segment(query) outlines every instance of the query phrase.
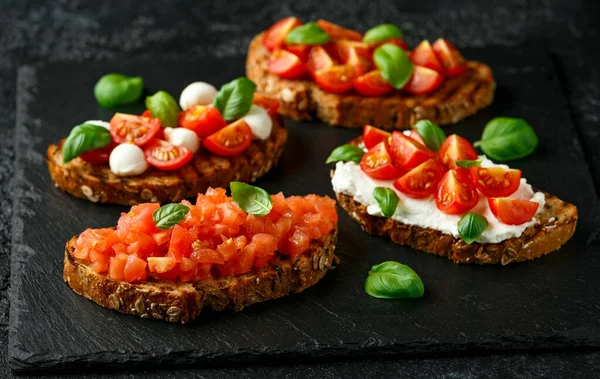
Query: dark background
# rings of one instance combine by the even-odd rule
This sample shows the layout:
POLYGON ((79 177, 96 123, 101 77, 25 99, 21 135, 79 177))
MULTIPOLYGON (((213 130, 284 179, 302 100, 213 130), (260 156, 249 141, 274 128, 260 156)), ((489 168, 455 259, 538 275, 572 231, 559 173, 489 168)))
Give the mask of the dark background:
MULTIPOLYGON (((600 182, 600 151, 596 147, 600 134, 597 130, 600 113, 600 38, 599 33, 600 1, 584 1, 357 1, 307 0, 262 2, 210 1, 56 1, 0 0, 0 336, 0 378, 11 375, 5 364, 9 304, 6 296, 9 278, 11 200, 10 181, 13 173, 16 71, 20 65, 41 62, 108 60, 164 56, 181 57, 228 56, 245 52, 250 38, 279 18, 293 14, 307 20, 321 17, 361 30, 383 22, 395 22, 405 31, 407 41, 413 46, 423 38, 433 39, 443 35, 459 47, 504 46, 533 46, 547 50, 556 65, 597 189, 600 182)), ((197 377, 303 376, 334 377, 350 375, 380 377, 391 371, 412 377, 487 377, 491 376, 530 377, 591 377, 600 375, 600 351, 573 351, 540 353, 533 355, 521 353, 463 357, 429 357, 411 360, 379 360, 323 363, 307 366, 286 365, 268 369, 259 366, 209 369, 199 368, 186 373, 197 377)), ((178 372, 152 372, 142 376, 182 377, 178 372)), ((560 135, 561 125, 546 125, 560 135)))

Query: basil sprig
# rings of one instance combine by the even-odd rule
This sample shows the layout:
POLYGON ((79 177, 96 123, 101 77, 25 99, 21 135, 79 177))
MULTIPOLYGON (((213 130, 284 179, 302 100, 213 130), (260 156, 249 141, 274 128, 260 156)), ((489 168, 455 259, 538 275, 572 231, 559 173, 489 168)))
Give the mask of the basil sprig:
POLYGON ((111 142, 111 138, 109 130, 101 126, 89 124, 82 124, 74 127, 67 138, 62 148, 63 163, 67 163, 83 153, 106 146, 111 142))
POLYGON ((219 110, 226 121, 231 121, 242 117, 250 110, 257 85, 246 77, 240 77, 222 86, 214 99, 213 105, 219 110))
POLYGON ((97 101, 102 107, 111 108, 136 101, 141 97, 144 85, 143 78, 141 77, 130 77, 114 73, 103 75, 94 86, 94 94, 97 101))
POLYGON ((392 217, 398 205, 399 200, 397 195, 392 189, 385 187, 376 187, 373 192, 373 196, 377 202, 383 214, 387 218, 392 217))
POLYGON ((393 38, 397 38, 402 39, 403 35, 402 31, 395 25, 391 24, 381 24, 368 30, 363 37, 362 42, 369 43, 376 43, 384 41, 393 38))
POLYGON ((327 159, 325 163, 327 164, 339 161, 350 161, 358 163, 361 159, 365 152, 357 146, 348 144, 346 144, 338 147, 333 150, 327 159))
POLYGON ((403 49, 393 44, 386 43, 375 50, 373 57, 375 64, 380 71, 383 78, 395 88, 400 89, 406 85, 410 79, 414 69, 413 63, 403 49))
POLYGON ((442 144, 446 138, 444 131, 434 123, 428 120, 421 120, 413 125, 413 129, 416 130, 420 137, 422 138, 426 145, 428 147, 434 151, 439 151, 442 144))
POLYGON ((314 22, 310 22, 301 26, 299 26, 290 31, 286 37, 286 44, 300 44, 319 45, 324 44, 330 41, 330 36, 318 25, 314 22))
POLYGON ((244 212, 258 216, 264 216, 270 213, 272 206, 272 200, 268 193, 264 189, 240 182, 231 182, 230 184, 231 194, 233 199, 244 212))
POLYGON ((390 299, 401 298, 417 298, 423 296, 424 292, 424 285, 420 277, 410 267, 394 261, 387 261, 377 265, 373 266, 365 282, 365 289, 366 293, 373 297, 390 299))
POLYGON ((155 210, 152 214, 152 218, 157 228, 163 230, 167 230, 173 227, 183 221, 186 215, 190 211, 189 207, 181 204, 175 203, 170 203, 172 204, 167 204, 155 210))
POLYGON ((152 96, 146 97, 145 105, 152 117, 160 118, 162 127, 177 127, 180 110, 179 106, 172 96, 168 93, 164 91, 158 91, 152 96))
POLYGON ((481 140, 474 143, 474 147, 480 147, 486 155, 494 159, 504 161, 518 159, 526 156, 532 153, 535 149, 538 143, 538 138, 534 130, 525 120, 517 118, 499 117, 488 122, 484 129, 481 140))
POLYGON ((488 221, 484 216, 471 212, 469 212, 462 217, 457 224, 458 228, 458 232, 463 241, 470 244, 477 240, 482 234, 488 226, 488 221))
POLYGON ((459 160, 455 162, 457 166, 463 168, 467 169, 473 166, 477 166, 478 168, 481 164, 481 161, 479 160, 459 160))

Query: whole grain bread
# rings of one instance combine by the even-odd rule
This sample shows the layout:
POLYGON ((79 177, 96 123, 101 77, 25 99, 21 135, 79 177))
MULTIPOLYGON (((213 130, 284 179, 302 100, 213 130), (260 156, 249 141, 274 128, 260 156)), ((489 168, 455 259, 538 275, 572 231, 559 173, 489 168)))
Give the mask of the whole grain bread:
POLYGON ((218 311, 228 309, 239 311, 252 304, 300 292, 316 283, 339 261, 334 252, 337 235, 337 227, 331 233, 313 241, 307 251, 295 257, 289 257, 280 254, 266 266, 246 274, 188 283, 149 280, 142 283, 132 283, 113 280, 97 273, 86 262, 75 259, 73 253, 78 235, 67 242, 65 251, 63 279, 76 293, 104 307, 145 318, 152 318, 184 323, 191 322, 204 308, 218 311))
POLYGON ((221 157, 208 153, 202 149, 195 155, 191 162, 176 170, 170 171, 163 171, 151 168, 141 175, 130 177, 120 177, 112 173, 108 165, 92 165, 78 157, 66 164, 62 164, 62 147, 65 140, 48 146, 46 160, 50 175, 57 187, 70 194, 94 202, 130 205, 146 202, 178 202, 183 199, 193 197, 211 187, 228 187, 231 181, 253 182, 265 174, 277 164, 283 152, 288 135, 280 116, 276 115, 273 119, 273 130, 268 140, 255 140, 245 152, 232 157, 221 157))
POLYGON ((438 89, 429 94, 421 95, 409 95, 394 91, 384 96, 374 97, 366 97, 352 92, 344 94, 334 94, 320 89, 312 80, 287 80, 270 73, 267 66, 269 53, 262 44, 263 32, 252 39, 249 47, 246 63, 246 76, 256 83, 258 91, 268 96, 278 98, 281 102, 279 113, 297 120, 310 120, 317 118, 332 125, 361 128, 366 124, 389 130, 394 129, 407 129, 419 120, 427 119, 439 125, 452 124, 472 115, 493 102, 495 83, 491 69, 485 64, 474 61, 467 61, 467 71, 458 77, 446 78, 438 89))

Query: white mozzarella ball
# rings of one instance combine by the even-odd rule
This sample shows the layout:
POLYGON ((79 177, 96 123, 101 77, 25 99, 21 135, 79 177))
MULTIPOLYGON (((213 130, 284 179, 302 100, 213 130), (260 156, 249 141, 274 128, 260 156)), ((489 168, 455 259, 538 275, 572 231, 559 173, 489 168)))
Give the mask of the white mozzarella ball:
POLYGON ((200 139, 195 132, 189 129, 184 128, 180 127, 176 128, 171 128, 167 127, 164 130, 165 137, 167 141, 173 145, 178 146, 183 146, 195 154, 200 148, 200 139))
POLYGON ((136 145, 129 143, 124 143, 117 146, 110 154, 109 161, 110 168, 113 173, 120 176, 129 176, 142 174, 147 170, 149 166, 145 158, 143 150, 136 145))
POLYGON ((263 108, 256 105, 252 105, 248 113, 244 116, 242 118, 249 126, 252 131, 253 137, 264 140, 270 136, 272 129, 273 123, 271 118, 267 111, 263 108))
POLYGON ((194 82, 186 87, 182 92, 180 96, 179 102, 181 107, 184 111, 193 106, 194 105, 207 105, 212 103, 217 93, 217 89, 210 84, 203 82, 194 82))
POLYGON ((110 123, 105 121, 99 120, 87 120, 89 121, 85 121, 84 124, 89 124, 103 127, 107 129, 110 129, 110 123))

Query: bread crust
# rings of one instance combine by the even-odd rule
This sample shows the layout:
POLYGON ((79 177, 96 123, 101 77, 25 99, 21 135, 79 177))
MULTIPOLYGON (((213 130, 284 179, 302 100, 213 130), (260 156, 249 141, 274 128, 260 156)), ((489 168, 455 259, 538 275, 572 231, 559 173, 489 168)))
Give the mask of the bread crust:
POLYGON ((144 318, 152 318, 184 323, 190 322, 206 308, 218 311, 228 309, 239 311, 252 304, 300 292, 318 282, 339 261, 335 254, 335 248, 337 229, 318 240, 313 240, 309 249, 296 257, 289 258, 281 254, 262 269, 255 269, 247 274, 200 281, 195 283, 182 283, 170 281, 157 281, 150 279, 142 283, 131 283, 123 281, 116 281, 97 273, 84 262, 72 257, 78 235, 67 242, 65 250, 63 280, 78 294, 106 308, 113 309, 122 313, 134 315, 144 318))
POLYGON ((208 187, 228 187, 231 181, 253 182, 265 174, 277 164, 283 152, 287 134, 280 116, 276 115, 273 119, 273 130, 268 140, 255 140, 244 153, 231 157, 221 157, 208 153, 204 150, 196 153, 192 161, 179 169, 171 171, 163 171, 151 168, 141 175, 130 177, 120 177, 112 173, 107 165, 91 165, 78 157, 66 164, 62 164, 62 146, 65 140, 48 146, 46 160, 50 175, 57 187, 74 196, 94 202, 130 205, 146 202, 178 202, 186 198, 194 197, 199 193, 204 193, 208 187))
POLYGON ((278 98, 281 102, 279 113, 297 120, 311 120, 317 118, 332 125, 359 128, 370 125, 389 130, 410 128, 418 120, 427 119, 440 125, 452 124, 472 115, 492 102, 494 97, 495 83, 491 69, 481 62, 467 61, 467 71, 462 75, 452 78, 446 78, 438 89, 427 95, 407 95, 395 91, 384 96, 366 97, 353 92, 345 94, 334 94, 322 90, 311 80, 287 80, 270 73, 267 66, 269 53, 262 44, 263 33, 254 37, 250 44, 246 61, 246 75, 257 84, 258 91, 268 96, 278 98))

